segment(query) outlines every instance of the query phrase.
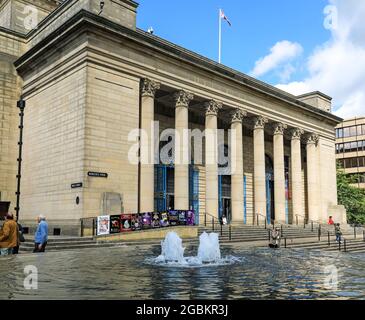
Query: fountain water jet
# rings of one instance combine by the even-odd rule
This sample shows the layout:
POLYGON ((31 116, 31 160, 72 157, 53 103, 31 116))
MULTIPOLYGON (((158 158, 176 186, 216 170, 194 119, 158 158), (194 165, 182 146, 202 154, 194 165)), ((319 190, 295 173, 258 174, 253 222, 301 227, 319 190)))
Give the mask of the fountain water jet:
POLYGON ((215 262, 220 260, 221 256, 219 240, 218 234, 214 233, 208 234, 205 231, 204 233, 200 235, 200 242, 198 250, 198 258, 203 262, 215 262))
POLYGON ((209 234, 204 232, 200 237, 200 241, 197 256, 184 257, 184 253, 185 249, 182 245, 182 240, 176 232, 169 232, 161 243, 161 255, 156 258, 145 259, 147 263, 152 264, 163 265, 171 267, 197 267, 214 266, 227 265, 242 261, 242 259, 231 256, 229 256, 222 258, 221 254, 218 234, 213 233, 209 234))
POLYGON ((161 255, 157 258, 158 260, 176 262, 183 263, 184 261, 184 252, 185 248, 183 248, 182 244, 182 240, 178 235, 177 233, 173 232, 169 232, 161 243, 161 247, 162 251, 161 255))

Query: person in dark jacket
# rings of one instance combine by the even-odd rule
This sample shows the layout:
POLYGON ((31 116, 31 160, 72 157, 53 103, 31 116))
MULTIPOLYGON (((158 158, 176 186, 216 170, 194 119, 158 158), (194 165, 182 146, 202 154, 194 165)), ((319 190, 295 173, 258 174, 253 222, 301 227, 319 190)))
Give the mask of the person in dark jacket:
POLYGON ((17 224, 14 220, 13 215, 9 212, 6 216, 6 220, 3 226, 0 231, 0 251, 1 255, 9 255, 13 254, 14 247, 15 248, 18 244, 18 228, 17 224))
POLYGON ((340 243, 341 243, 341 239, 342 233, 340 225, 340 223, 338 223, 335 225, 335 229, 336 241, 340 243))
POLYGON ((18 231, 18 237, 17 246, 13 248, 13 254, 18 254, 19 252, 20 244, 21 242, 25 242, 24 234, 23 233, 23 229, 22 225, 18 222, 17 221, 18 231))

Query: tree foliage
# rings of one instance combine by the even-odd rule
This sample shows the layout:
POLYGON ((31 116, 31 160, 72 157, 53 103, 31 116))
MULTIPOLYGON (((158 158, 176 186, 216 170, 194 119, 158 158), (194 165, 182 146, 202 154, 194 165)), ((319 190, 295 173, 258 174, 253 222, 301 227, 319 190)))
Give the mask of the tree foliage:
POLYGON ((344 173, 343 169, 339 168, 337 170, 337 178, 338 200, 339 204, 344 205, 347 211, 347 219, 349 223, 365 224, 365 194, 364 190, 355 187, 350 184, 355 183, 355 180, 344 173))

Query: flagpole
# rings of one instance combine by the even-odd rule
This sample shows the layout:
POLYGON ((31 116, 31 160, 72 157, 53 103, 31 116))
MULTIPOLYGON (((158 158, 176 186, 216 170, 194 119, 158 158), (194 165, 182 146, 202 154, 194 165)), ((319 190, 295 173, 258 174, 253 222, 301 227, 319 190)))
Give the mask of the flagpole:
POLYGON ((221 45, 222 29, 222 22, 221 13, 221 9, 219 9, 219 55, 218 62, 221 63, 221 45))

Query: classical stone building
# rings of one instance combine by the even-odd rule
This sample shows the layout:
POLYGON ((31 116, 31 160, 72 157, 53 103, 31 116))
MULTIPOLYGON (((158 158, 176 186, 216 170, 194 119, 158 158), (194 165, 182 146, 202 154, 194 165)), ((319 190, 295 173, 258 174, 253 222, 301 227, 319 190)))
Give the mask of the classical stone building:
MULTIPOLYGON (((339 221, 346 221, 344 207, 337 206, 334 127, 342 120, 331 113, 331 99, 319 92, 296 97, 171 43, 136 27, 137 2, 129 0, 106 1, 102 11, 98 0, 51 1, 1 0, 0 5, 0 148, 0 183, 1 199, 14 202, 18 130, 18 112, 15 104, 20 97, 26 101, 24 124, 24 144, 20 212, 20 220, 29 227, 39 213, 45 214, 53 228, 61 228, 61 234, 77 233, 81 218, 94 217, 104 213, 165 210, 169 207, 180 209, 194 208, 199 213, 206 212, 217 217, 227 213, 232 223, 252 223, 260 215, 282 223, 294 223, 297 219, 324 220, 331 214, 339 221), (207 130, 203 148, 203 163, 140 164, 131 162, 128 156, 136 141, 127 138, 134 129, 142 128, 151 133, 152 121, 158 121, 160 132, 170 127, 183 134, 185 128, 207 130), (206 160, 218 157, 217 129, 233 130, 236 144, 235 153, 230 160, 236 169, 230 174, 221 175, 217 164, 206 160), (38 13, 36 26, 28 15, 38 13)), ((153 144, 146 145, 141 137, 141 155, 151 155, 153 144)), ((187 144, 175 151, 175 157, 185 158, 189 151, 187 144)), ((226 136, 223 147, 229 144, 226 136)))

